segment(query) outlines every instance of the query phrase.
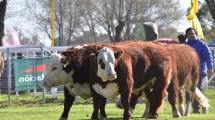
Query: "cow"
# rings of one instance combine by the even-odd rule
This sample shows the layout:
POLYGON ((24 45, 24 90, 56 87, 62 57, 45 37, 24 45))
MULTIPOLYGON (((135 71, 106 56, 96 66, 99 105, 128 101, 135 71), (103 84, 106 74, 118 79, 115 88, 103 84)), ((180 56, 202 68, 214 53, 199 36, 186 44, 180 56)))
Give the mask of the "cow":
POLYGON ((3 73, 4 67, 4 61, 1 51, 0 54, 0 78, 3 73))
POLYGON ((158 114, 157 113, 158 108, 160 107, 165 96, 167 87, 170 82, 171 74, 171 58, 165 48, 151 42, 129 41, 131 42, 125 42, 113 44, 105 45, 100 45, 96 44, 91 46, 89 45, 85 47, 81 50, 73 50, 60 53, 68 60, 65 66, 68 67, 68 72, 73 70, 74 81, 79 81, 79 79, 75 78, 75 74, 89 75, 93 99, 94 111, 91 118, 93 119, 97 119, 98 113, 98 109, 106 103, 106 99, 112 99, 116 98, 119 93, 123 101, 124 111, 123 119, 131 119, 129 108, 130 101, 132 90, 135 94, 143 90, 147 84, 151 83, 160 86, 152 89, 155 91, 154 95, 155 99, 150 101, 150 108, 148 118, 157 118, 158 114), (92 53, 97 53, 98 50, 101 50, 102 47, 107 49, 103 51, 110 51, 109 49, 113 50, 118 52, 105 56, 109 59, 105 59, 110 61, 111 56, 115 57, 117 61, 111 60, 115 67, 111 67, 107 69, 109 72, 105 78, 103 78, 97 74, 97 69, 101 69, 105 66, 102 60, 97 60, 93 57, 92 53), (74 68, 78 67, 83 66, 83 62, 86 65, 91 66, 87 73, 84 68, 81 71, 75 72, 74 68), (113 69, 115 68, 116 74, 113 69), (117 77, 115 76, 118 72, 117 77))
MULTIPOLYGON (((91 98, 92 96, 89 84, 88 78, 87 78, 84 76, 80 76, 79 79, 80 79, 78 83, 75 81, 73 81, 73 71, 69 71, 63 66, 65 66, 65 62, 64 62, 61 54, 54 54, 50 56, 48 61, 46 65, 47 68, 46 71, 43 81, 43 86, 49 88, 54 86, 65 85, 64 88, 64 109, 62 114, 60 118, 60 120, 67 120, 69 112, 75 99, 75 96, 79 96, 85 100, 91 98)), ((106 114, 104 109, 100 109, 100 114, 101 112, 100 119, 101 120, 102 120, 106 118, 106 114)), ((86 46, 84 45, 80 46, 72 47, 66 50, 65 51, 73 49, 79 49, 83 46, 86 46)))
MULTIPOLYGON (((167 48, 171 55, 173 63, 173 75, 171 79, 171 82, 168 88, 168 94, 169 92, 168 98, 173 110, 173 117, 179 117, 183 115, 189 116, 189 107, 191 102, 192 102, 194 94, 195 94, 195 99, 196 99, 201 103, 202 107, 208 107, 209 105, 206 97, 200 92, 198 88, 196 88, 196 84, 198 83, 199 65, 199 61, 198 56, 193 48, 190 47, 186 45, 181 44, 177 44, 177 42, 164 42, 167 40, 162 40, 162 45, 167 48), (184 101, 183 87, 185 87, 185 89, 188 93, 192 95, 192 98, 188 102, 185 114, 184 113, 184 109, 183 105, 184 101), (179 91, 179 112, 176 107, 176 103, 178 98, 178 94, 177 91, 179 91), (168 44, 172 44, 173 45, 168 45, 168 44)), ((131 106, 132 110, 135 108, 135 105, 137 101, 138 97, 133 95, 132 100, 131 106)), ((144 118, 148 113, 148 109, 149 107, 147 99, 146 100, 146 104, 145 111, 143 115, 144 118)), ((117 101, 117 107, 122 108, 121 101, 117 101)), ((160 40, 156 40, 159 41, 160 43, 160 40)))
POLYGON ((185 114, 182 112, 181 111, 182 115, 189 116, 190 112, 190 107, 192 102, 194 98, 197 99, 203 107, 209 107, 209 105, 207 99, 203 94, 197 87, 198 82, 199 78, 199 59, 198 55, 195 50, 191 47, 184 44, 170 44, 172 45, 167 45, 165 46, 171 54, 171 56, 174 61, 174 65, 173 69, 174 73, 173 72, 172 82, 169 87, 168 89, 171 98, 171 95, 173 90, 172 89, 178 88, 180 93, 179 96, 181 101, 179 101, 180 104, 179 109, 182 109, 183 103, 183 88, 185 88, 185 89, 190 96, 190 100, 188 102, 187 100, 187 105, 185 113, 185 114))

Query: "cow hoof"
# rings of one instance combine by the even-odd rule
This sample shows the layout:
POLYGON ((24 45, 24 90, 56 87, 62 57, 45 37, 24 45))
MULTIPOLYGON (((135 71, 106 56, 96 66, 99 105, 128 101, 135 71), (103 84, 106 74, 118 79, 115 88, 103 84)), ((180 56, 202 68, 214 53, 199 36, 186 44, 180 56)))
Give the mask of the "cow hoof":
POLYGON ((182 116, 181 115, 179 111, 175 110, 173 110, 173 118, 177 118, 182 116))
POLYGON ((68 118, 61 118, 58 120, 68 120, 68 118))
POLYGON ((100 113, 99 118, 99 120, 107 120, 107 118, 102 116, 100 113))
POLYGON ((158 115, 159 114, 152 115, 154 114, 150 114, 145 118, 148 119, 157 119, 158 115))
POLYGON ((116 101, 116 107, 120 108, 118 109, 123 109, 122 102, 121 104, 121 99, 118 98, 116 101))
POLYGON ((143 113, 142 118, 146 118, 148 114, 148 112, 144 112, 144 115, 143 113))
POLYGON ((190 111, 187 111, 186 109, 184 116, 190 116, 190 111))
POLYGON ((189 117, 190 115, 190 114, 185 112, 184 116, 185 116, 189 117))
POLYGON ((108 119, 104 117, 100 117, 99 120, 106 120, 108 119))

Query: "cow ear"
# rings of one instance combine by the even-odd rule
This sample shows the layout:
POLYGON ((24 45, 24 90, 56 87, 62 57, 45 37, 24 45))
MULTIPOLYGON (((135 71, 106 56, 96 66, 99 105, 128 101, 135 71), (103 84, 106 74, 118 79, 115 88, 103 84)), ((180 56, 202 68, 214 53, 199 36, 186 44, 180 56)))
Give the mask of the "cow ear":
POLYGON ((122 51, 119 51, 114 53, 115 59, 120 59, 122 55, 122 51))
MULTIPOLYGON (((71 54, 72 50, 67 50, 69 51, 61 52, 61 55, 66 56, 64 57, 72 56, 72 52, 71 54)), ((72 48, 71 47, 71 49, 72 49, 72 48)))
POLYGON ((93 53, 92 52, 89 56, 89 60, 92 61, 94 61, 95 63, 97 56, 97 55, 93 53))
POLYGON ((70 58, 68 57, 64 58, 61 58, 61 63, 65 64, 63 65, 68 65, 70 61, 70 58))

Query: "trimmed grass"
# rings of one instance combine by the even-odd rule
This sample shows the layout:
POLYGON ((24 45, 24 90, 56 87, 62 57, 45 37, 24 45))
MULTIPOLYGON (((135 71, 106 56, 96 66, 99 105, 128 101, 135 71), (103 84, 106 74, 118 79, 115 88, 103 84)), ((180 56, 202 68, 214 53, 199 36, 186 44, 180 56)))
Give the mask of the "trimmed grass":
MULTIPOLYGON (((53 101, 50 97, 51 96, 48 96, 46 104, 42 103, 42 97, 40 96, 34 100, 34 96, 31 94, 27 95, 25 94, 19 96, 18 100, 17 101, 15 96, 11 96, 11 104, 9 107, 7 104, 7 95, 0 95, 0 119, 3 120, 58 120, 63 110, 63 96, 58 96, 58 99, 53 101)), ((177 120, 215 120, 215 89, 211 89, 206 91, 206 95, 210 101, 209 102, 210 106, 209 110, 209 114, 193 114, 189 117, 182 116, 181 118, 172 118, 172 115, 171 108, 168 102, 167 101, 163 107, 163 111, 159 114, 158 120, 168 120, 172 119, 177 120)), ((93 107, 92 106, 92 100, 84 101, 81 99, 79 99, 79 102, 74 104, 71 109, 69 116, 69 120, 89 120, 91 116, 93 107)), ((106 111, 108 118, 108 120, 118 120, 122 119, 123 111, 123 110, 116 108, 114 102, 109 102, 106 107, 106 111)), ((142 120, 141 116, 142 116, 144 110, 145 104, 143 103, 138 103, 135 110, 133 116, 135 117, 131 120, 142 120)))

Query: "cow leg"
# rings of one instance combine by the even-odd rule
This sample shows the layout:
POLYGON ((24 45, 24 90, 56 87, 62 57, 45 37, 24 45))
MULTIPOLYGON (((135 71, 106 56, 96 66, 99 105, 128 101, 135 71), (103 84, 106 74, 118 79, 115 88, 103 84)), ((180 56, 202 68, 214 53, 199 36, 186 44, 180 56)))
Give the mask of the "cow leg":
POLYGON ((191 88, 192 84, 190 80, 186 85, 185 87, 186 91, 186 107, 185 114, 183 115, 188 116, 190 115, 190 110, 193 100, 192 96, 194 95, 191 95, 195 92, 192 92, 191 88))
MULTIPOLYGON (((145 102, 146 106, 145 104, 145 110, 142 116, 142 118, 146 118, 148 116, 150 107, 149 99, 148 99, 146 95, 147 93, 149 97, 151 94, 151 92, 150 92, 152 89, 152 84, 148 84, 147 87, 147 89, 146 87, 144 91, 146 91, 142 93, 142 96, 145 97, 145 102)), ((153 99, 152 97, 151 99, 153 99)))
POLYGON ((172 80, 168 88, 168 98, 170 105, 171 103, 173 117, 181 117, 181 115, 178 110, 176 104, 177 106, 178 94, 178 87, 177 89, 176 84, 177 84, 179 83, 174 83, 174 79, 173 82, 172 80))
POLYGON ((123 95, 122 93, 121 98, 122 105, 124 109, 123 120, 131 120, 131 115, 129 110, 130 106, 128 100, 128 96, 127 95, 123 95))
POLYGON ((68 119, 68 115, 72 105, 75 99, 75 97, 71 95, 66 87, 64 85, 64 109, 62 114, 59 120, 67 120, 68 119))
MULTIPOLYGON (((147 117, 149 119, 156 119, 158 116, 158 110, 159 110, 161 106, 164 101, 165 95, 166 97, 166 92, 168 84, 164 82, 161 81, 165 81, 161 79, 157 79, 153 87, 153 91, 151 92, 153 96, 153 100, 154 98, 153 102, 150 102, 150 107, 149 113, 147 117)), ((148 100, 150 101, 150 99, 148 100)))
POLYGON ((142 118, 146 118, 149 113, 149 111, 150 105, 148 100, 145 96, 145 102, 146 106, 145 104, 145 110, 142 116, 142 118))
MULTIPOLYGON (((148 106, 145 106, 150 108, 148 108, 148 111, 147 108, 144 109, 147 110, 147 111, 144 111, 148 113, 144 113, 144 115, 147 114, 146 117, 148 119, 156 119, 157 117, 158 116, 154 114, 150 114, 152 113, 151 110, 152 112, 152 107, 150 106, 153 106, 155 100, 154 97, 153 92, 149 92, 151 91, 146 87, 144 90, 146 97, 146 98, 148 102, 148 106)), ((147 105, 147 102, 146 103, 147 105)))
POLYGON ((179 111, 181 115, 184 115, 185 112, 184 107, 184 101, 185 101, 184 97, 185 97, 184 93, 184 89, 180 88, 179 91, 179 111))
MULTIPOLYGON (((130 101, 131 103, 130 99, 131 101, 132 91, 132 87, 128 87, 127 85, 127 89, 120 89, 121 97, 121 102, 124 109, 123 120, 131 120, 131 114, 129 110, 130 110, 130 101)), ((125 88, 124 85, 123 88, 125 88)))
POLYGON ((99 109, 101 108, 102 104, 106 104, 106 99, 102 96, 98 94, 93 90, 92 89, 93 101, 93 112, 91 118, 91 120, 99 120, 98 116, 99 118, 99 109))
POLYGON ((102 101, 100 109, 100 114, 99 119, 102 120, 106 120, 107 118, 106 111, 105 113, 106 100, 107 99, 103 98, 102 101))
POLYGON ((133 114, 133 110, 134 110, 138 100, 139 96, 141 96, 142 92, 141 91, 139 95, 132 94, 131 96, 130 109, 129 108, 131 115, 133 114))

